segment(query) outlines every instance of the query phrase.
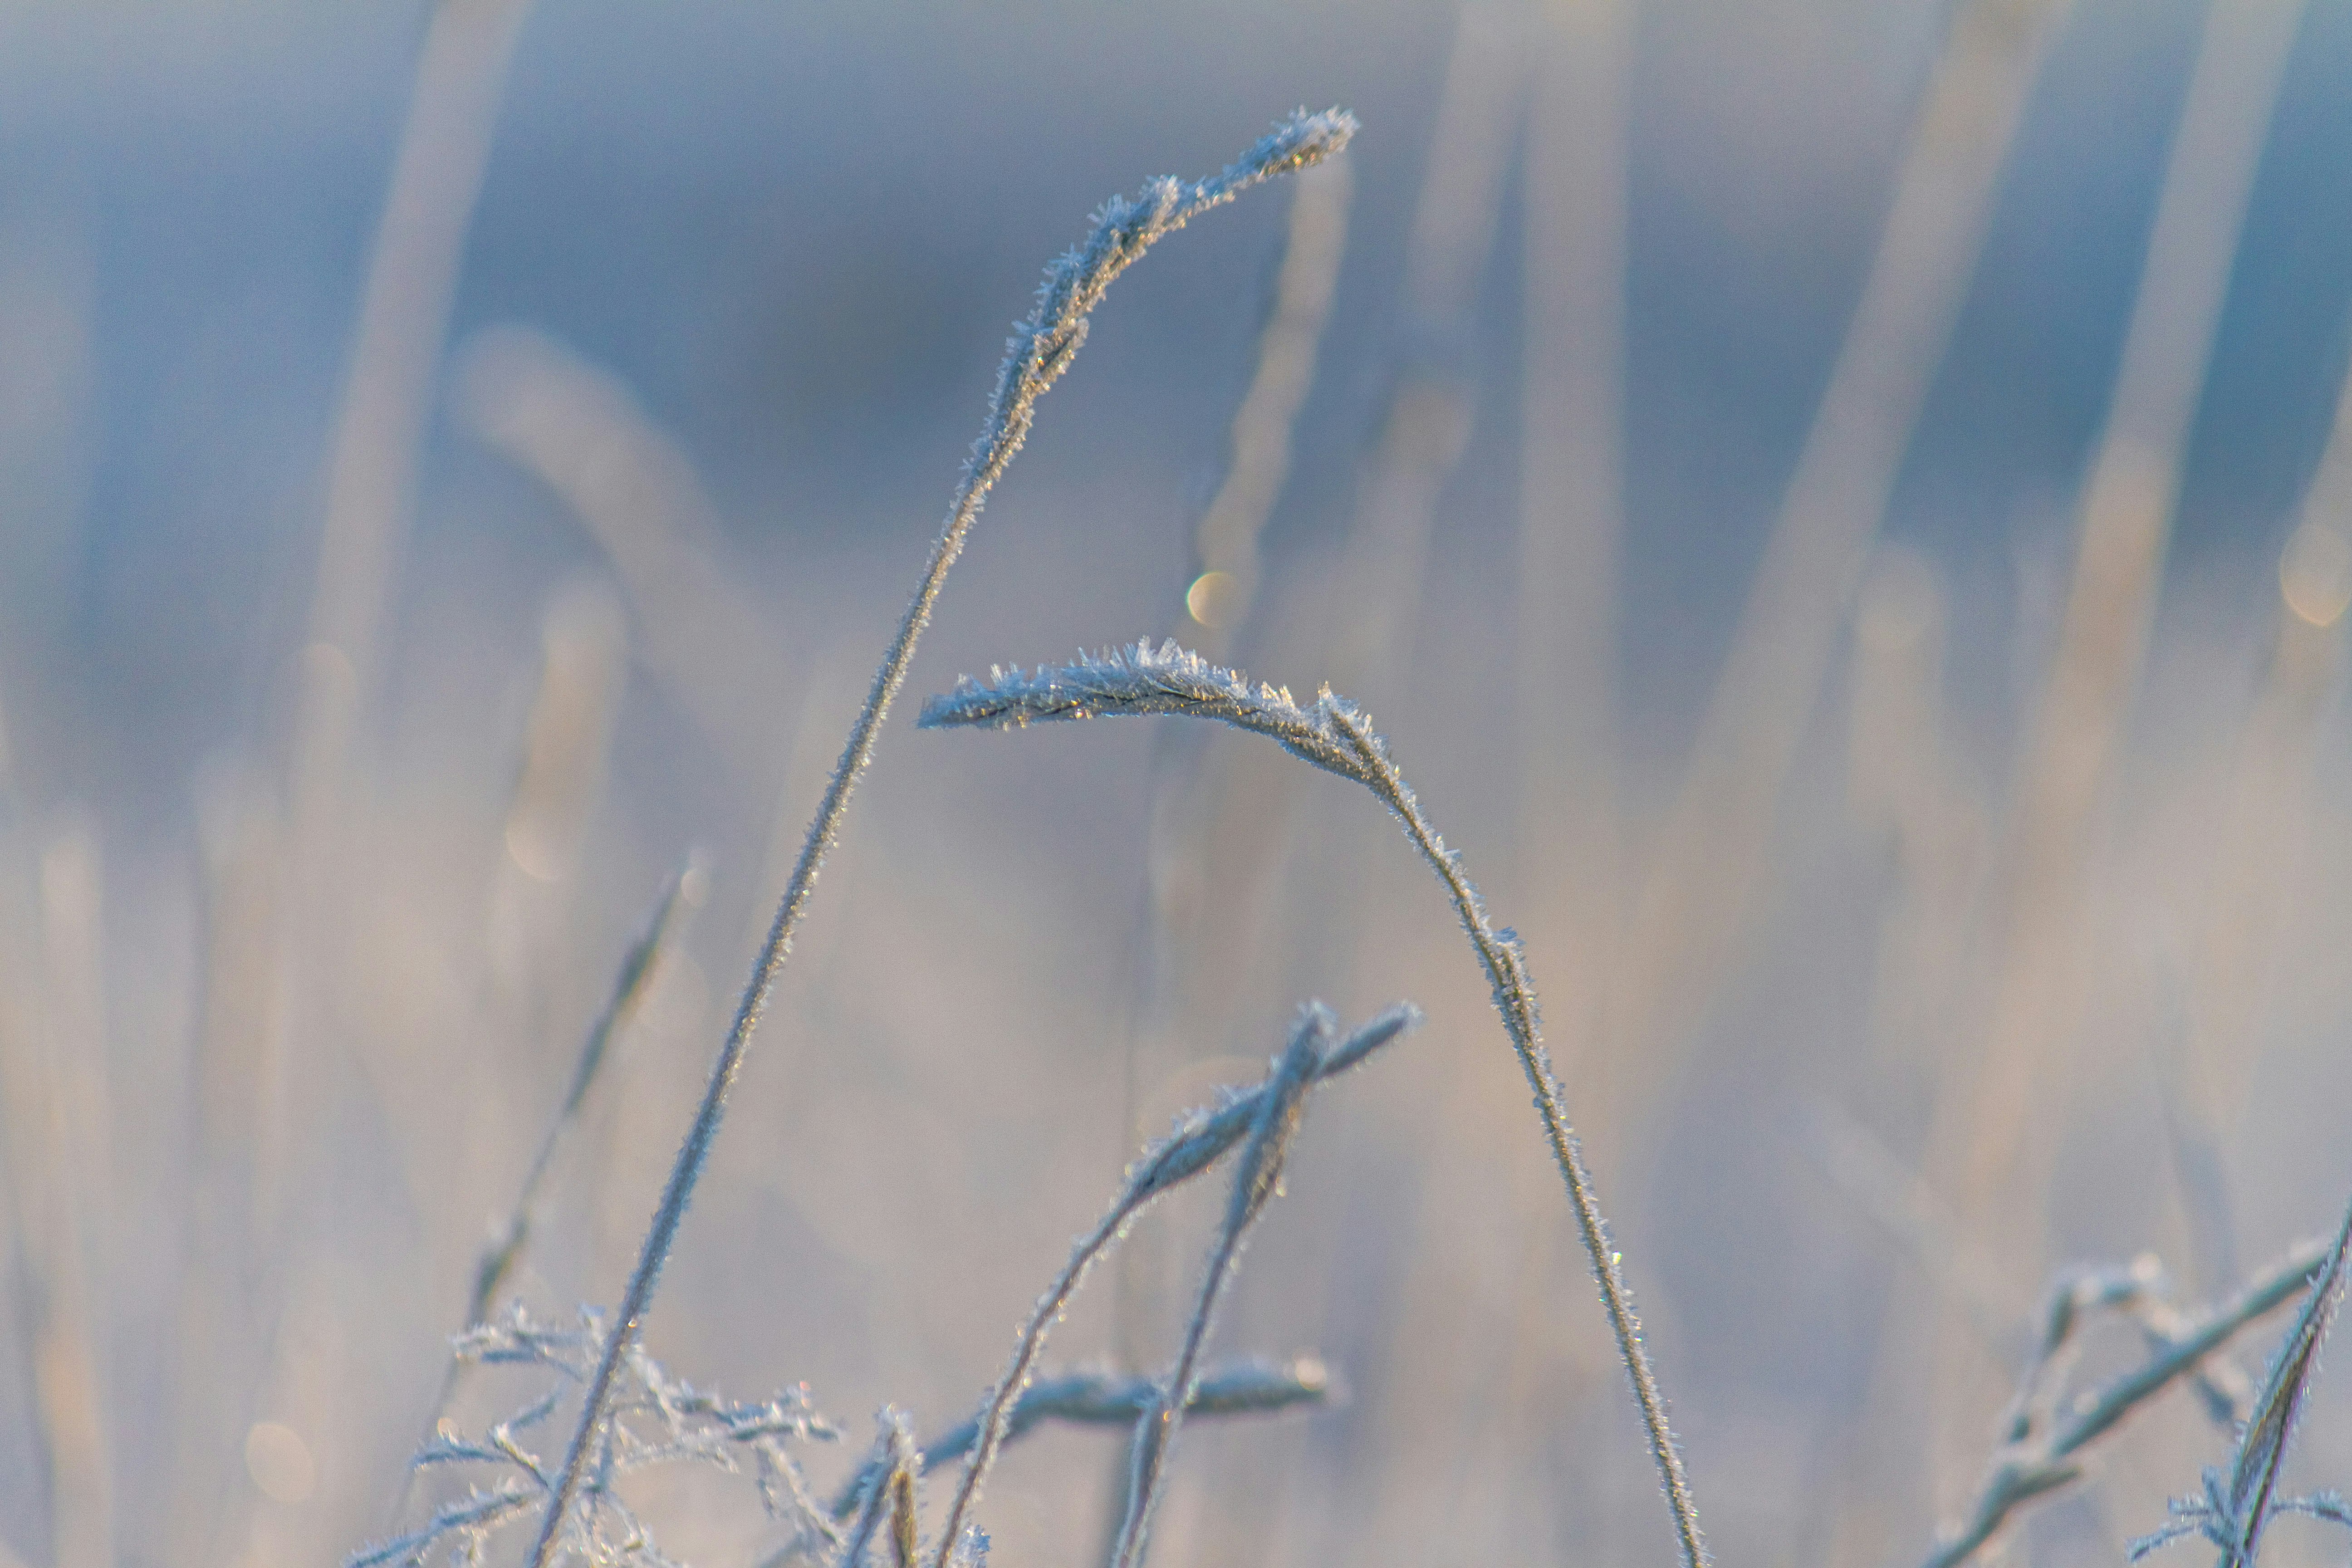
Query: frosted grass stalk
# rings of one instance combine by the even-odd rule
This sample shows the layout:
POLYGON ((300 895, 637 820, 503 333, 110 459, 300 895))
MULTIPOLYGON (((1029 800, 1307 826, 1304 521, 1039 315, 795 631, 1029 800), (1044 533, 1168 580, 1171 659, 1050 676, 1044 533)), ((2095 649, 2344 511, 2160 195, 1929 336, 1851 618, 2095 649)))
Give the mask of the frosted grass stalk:
MULTIPOLYGON (((1162 1194, 1206 1169, 1255 1129, 1274 1091, 1271 1080, 1234 1098, 1215 1110, 1196 1112, 1129 1169, 1126 1186, 1097 1226, 1078 1240, 1065 1266, 1034 1307, 1017 1337, 1013 1356, 982 1408, 971 1442, 972 1457, 949 1508, 940 1544, 941 1568, 957 1543, 963 1521, 977 1503, 982 1487, 1002 1447, 1020 1426, 1019 1410, 1049 1334, 1090 1270, 1143 1209, 1162 1194)), ((1420 1022, 1421 1014, 1409 1004, 1397 1004, 1379 1014, 1315 1061, 1310 1081, 1320 1081, 1349 1069, 1420 1022)), ((1308 1019, 1323 1016, 1318 1006, 1310 1006, 1308 1019)))
POLYGON ((2151 1332, 2148 1359, 2093 1389, 2065 1400, 2051 1377, 2083 1303, 2067 1300, 2068 1321, 2050 1313, 2037 1354, 2021 1382, 1988 1474, 1962 1522, 1929 1551, 1922 1568, 1958 1568, 1992 1539, 2020 1508, 2073 1484, 2084 1472, 2084 1450, 2118 1427, 2126 1418, 2179 1382, 2206 1376, 2209 1363, 2242 1331, 2306 1290, 2341 1251, 2315 1240, 2298 1247, 2247 1284, 2237 1295, 2194 1320, 2165 1324, 2166 1332, 2151 1332))
POLYGON ((1135 1436, 1126 1514, 1111 1558, 1112 1568, 1139 1568, 1147 1547, 1148 1533, 1176 1437, 1198 1379, 1200 1356, 1223 1293, 1234 1270, 1248 1233, 1278 1190, 1281 1173, 1333 1026, 1329 1014, 1318 1006, 1305 1010, 1283 1056, 1264 1087, 1248 1144, 1237 1163, 1226 1215, 1214 1245, 1177 1357, 1158 1397, 1139 1422, 1135 1436))
POLYGON ((2168 1542, 2197 1532, 2222 1550, 2221 1568, 2252 1568, 2261 1535, 2270 1518, 2281 1511, 2305 1512, 2352 1526, 2352 1514, 2341 1498, 2281 1499, 2276 1495, 2279 1475, 2316 1366, 2318 1354, 2346 1287, 2347 1250, 2352 1248, 2352 1206, 2348 1206, 2331 1246, 2314 1272, 2303 1308, 2274 1353, 2246 1424, 2228 1476, 2209 1468, 2202 1497, 2174 1501, 2168 1525, 2131 1545, 2134 1562, 2168 1542))
POLYGON ((834 1560, 836 1568, 862 1568, 876 1536, 887 1528, 894 1549, 894 1568, 912 1568, 916 1554, 914 1546, 915 1515, 914 1484, 922 1468, 922 1458, 915 1447, 908 1417, 896 1408, 886 1408, 880 1418, 883 1426, 875 1458, 866 1468, 865 1487, 856 1513, 834 1560))
POLYGON ((1627 1286, 1541 1038, 1537 1001, 1515 933, 1491 925, 1477 890, 1426 818, 1365 715, 1325 687, 1310 708, 1298 705, 1289 693, 1213 665, 1170 641, 1156 650, 1147 642, 1029 674, 996 668, 985 684, 968 678, 925 705, 919 722, 925 727, 1020 728, 1033 722, 1108 716, 1162 714, 1213 719, 1268 736, 1303 761, 1364 785, 1386 805, 1444 885, 1489 982, 1494 1002, 1528 1079, 1555 1163, 1561 1173, 1663 1484, 1686 1568, 1700 1568, 1707 1560, 1696 1512, 1627 1286))
POLYGON ((852 728, 817 811, 645 1238, 531 1558, 532 1568, 548 1568, 564 1518, 582 1480, 625 1349, 639 1332, 676 1235, 724 1116, 727 1100, 822 868, 945 581, 990 491, 1019 451, 1033 423, 1037 400, 1068 367, 1085 339, 1088 317, 1113 280, 1157 240, 1258 183, 1315 164, 1343 148, 1357 128, 1352 115, 1336 110, 1294 115, 1220 174, 1187 184, 1167 175, 1147 184, 1136 198, 1115 197, 1102 208, 1087 240, 1048 266, 1034 312, 1014 330, 983 427, 968 461, 941 533, 852 728))

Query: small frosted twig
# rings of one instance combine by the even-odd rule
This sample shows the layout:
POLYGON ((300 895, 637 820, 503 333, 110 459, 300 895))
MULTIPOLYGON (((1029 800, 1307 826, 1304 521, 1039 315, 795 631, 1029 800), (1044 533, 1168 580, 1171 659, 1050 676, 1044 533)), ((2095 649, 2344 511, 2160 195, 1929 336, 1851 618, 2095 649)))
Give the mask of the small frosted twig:
POLYGON ((893 1568, 917 1568, 919 1553, 919 1517, 916 1492, 919 1468, 911 1438, 903 1426, 894 1429, 892 1439, 893 1461, 885 1489, 888 1494, 893 1568))
POLYGON ((492 1491, 479 1491, 446 1506, 417 1530, 347 1558, 344 1568, 382 1568, 392 1563, 420 1563, 429 1549, 447 1535, 483 1536, 525 1509, 541 1492, 535 1489, 526 1489, 519 1481, 509 1480, 492 1491))
MULTIPOLYGON (((1078 1240, 1064 1268, 1035 1305, 1019 1334, 1012 1361, 982 1407, 969 1442, 972 1456, 947 1512, 940 1545, 942 1555, 957 1549, 964 1519, 975 1505, 984 1480, 1003 1445, 1018 1428, 1018 1409, 1048 1336, 1088 1272, 1144 1208, 1160 1194, 1207 1168, 1255 1128, 1273 1092, 1273 1078, 1254 1089, 1232 1098, 1215 1110, 1196 1111, 1129 1169, 1126 1186, 1097 1226, 1078 1240)), ((1313 1064, 1312 1080, 1318 1081, 1347 1070, 1420 1021, 1421 1014, 1409 1004, 1396 1004, 1369 1021, 1313 1064)))
POLYGON ((879 1419, 882 1427, 874 1456, 862 1473, 856 1517, 842 1538, 834 1568, 861 1568, 874 1539, 887 1519, 896 1550, 903 1531, 908 1544, 899 1554, 897 1568, 912 1568, 913 1486, 922 1466, 922 1457, 915 1448, 907 1415, 894 1407, 886 1407, 879 1419))
POLYGON ((2252 1568, 2260 1535, 2273 1513, 2285 1510, 2336 1519, 2343 1510, 2337 1500, 2282 1500, 2275 1497, 2279 1474, 2325 1339, 2346 1285, 2347 1249, 2352 1249, 2352 1206, 2348 1206, 2337 1233, 2313 1276, 2303 1307, 2273 1356, 2227 1477, 2213 1468, 2205 1471, 2203 1497, 2171 1503, 2172 1523, 2131 1546, 2135 1561, 2161 1545, 2189 1533, 2200 1533, 2222 1551, 2222 1568, 2252 1568))
MULTIPOLYGON (((742 1475, 749 1455, 767 1513, 795 1531, 786 1554, 837 1545, 842 1530, 811 1496, 784 1439, 834 1438, 839 1434, 811 1405, 804 1385, 784 1389, 761 1403, 738 1403, 671 1376, 641 1345, 632 1346, 588 1475, 558 1550, 588 1563, 666 1568, 651 1537, 614 1489, 618 1477, 653 1466, 685 1460, 742 1475)), ((424 1527, 348 1558, 343 1568, 375 1568, 392 1556, 419 1567, 453 1537, 453 1559, 479 1567, 482 1549, 495 1531, 526 1517, 553 1492, 553 1474, 516 1436, 547 1420, 573 1387, 587 1384, 607 1340, 601 1313, 583 1307, 579 1329, 564 1330, 540 1323, 519 1303, 498 1320, 475 1326, 456 1339, 458 1361, 524 1368, 553 1374, 553 1386, 541 1398, 473 1438, 443 1427, 417 1453, 412 1466, 488 1465, 506 1472, 494 1490, 477 1489, 461 1504, 443 1508, 424 1527)))
MULTIPOLYGON (((1085 1426, 1113 1426, 1130 1428, 1159 1397, 1159 1385, 1149 1378, 1097 1372, 1078 1372, 1031 1384, 1013 1404, 1002 1441, 1011 1443, 1048 1420, 1085 1426)), ((1308 1354, 1277 1365, 1253 1360, 1202 1375, 1185 1406, 1189 1417, 1270 1413, 1326 1403, 1332 1390, 1328 1370, 1319 1358, 1308 1354)), ((980 1419, 974 1415, 922 1445, 919 1457, 922 1473, 968 1456, 979 1437, 980 1419)), ((869 1461, 835 1500, 831 1513, 844 1519, 856 1508, 871 1484, 879 1461, 869 1461)))
POLYGON ((1126 1515, 1110 1561, 1114 1568, 1139 1568, 1167 1465, 1198 1376, 1199 1360, 1219 1300, 1236 1266, 1248 1233, 1278 1190, 1281 1173, 1319 1062, 1329 1040, 1333 1021, 1327 1009, 1313 1005, 1304 1010, 1286 1049, 1263 1088, 1249 1142, 1236 1165, 1227 1213, 1211 1254, 1178 1356, 1159 1396, 1136 1426, 1126 1515))
MULTIPOLYGON (((2003 1443, 2022 1444, 2054 1416, 2063 1378, 2079 1356, 2080 1329, 2094 1312, 2104 1310, 2122 1315, 2138 1326, 2151 1356, 2165 1357, 2196 1328, 2160 1295, 2165 1279, 2154 1255, 2144 1255, 2125 1268, 2076 1268, 2061 1277, 2046 1300, 2033 1352, 2003 1426, 2003 1443)), ((2189 1374, 2209 1411, 2218 1420, 2234 1426, 2241 1404, 2251 1393, 2237 1369, 2218 1357, 2197 1364, 2189 1374)))
POLYGON ((1068 367, 1084 340, 1088 315, 1115 279, 1157 240, 1260 182, 1315 164, 1342 149, 1357 129, 1352 115, 1335 109, 1318 114, 1296 113, 1218 175, 1189 184, 1167 176, 1148 184, 1136 199, 1114 198, 1102 208, 1086 242, 1049 265, 1033 313, 1014 330, 982 427, 929 563, 877 671, 823 797, 649 1226, 530 1560, 532 1568, 547 1568, 567 1511, 589 1462, 625 1346, 635 1338, 723 1118, 730 1092, 843 818, 946 578, 991 490, 1022 447, 1034 420, 1036 401, 1068 367))
MULTIPOLYGON (((2005 1441, 1963 1526, 1935 1546, 1923 1568, 1957 1568, 1990 1541, 2021 1505, 2073 1483, 2082 1474, 2077 1454, 2177 1382, 2191 1376, 2244 1328, 2283 1305, 2320 1274, 2330 1255, 2326 1244, 2312 1241, 2295 1248, 2231 1299, 2193 1323, 2147 1361, 2070 1404, 2063 1420, 2057 1420, 2050 1400, 2040 1401, 2023 1435, 2005 1441)), ((2018 1411, 2013 1407, 2008 1432, 2015 1434, 2018 1411)))
POLYGON ((1213 719, 1272 737, 1296 756, 1370 789, 1401 822, 1407 836, 1444 885, 1491 985, 1493 1000, 1523 1067, 1554 1159, 1564 1179, 1593 1273, 1643 1418, 1686 1568, 1699 1568, 1708 1560, 1687 1481, 1669 1426, 1665 1407, 1641 1340, 1639 1322, 1542 1040, 1536 998, 1515 933, 1490 924, 1476 889, 1430 824, 1363 713, 1325 687, 1310 708, 1301 708, 1288 693, 1214 666, 1170 641, 1156 650, 1146 642, 1030 675, 996 669, 986 685, 967 679, 926 704, 919 721, 924 727, 1013 728, 1037 721, 1121 715, 1171 714, 1213 719))

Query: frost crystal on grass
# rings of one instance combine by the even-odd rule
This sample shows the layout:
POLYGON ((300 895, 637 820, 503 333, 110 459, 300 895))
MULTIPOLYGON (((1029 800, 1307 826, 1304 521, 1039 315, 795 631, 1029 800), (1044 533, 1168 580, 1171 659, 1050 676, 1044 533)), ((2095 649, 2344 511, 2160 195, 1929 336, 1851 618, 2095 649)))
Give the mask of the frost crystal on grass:
POLYGON ((919 727, 1020 728, 1033 722, 1077 720, 1113 715, 1181 715, 1213 719, 1272 737, 1302 760, 1360 783, 1373 782, 1340 736, 1335 720, 1352 707, 1325 688, 1311 705, 1301 707, 1286 689, 1256 682, 1181 647, 1171 639, 1155 650, 1147 639, 1097 655, 1081 652, 1073 663, 1024 674, 1019 668, 992 668, 986 682, 964 676, 949 692, 927 701, 919 719, 919 727))
MULTIPOLYGON (((806 1387, 786 1388, 764 1402, 735 1402, 671 1376, 640 1344, 629 1352, 592 1466, 561 1528, 556 1549, 563 1562, 583 1564, 675 1568, 615 1489, 619 1477, 656 1465, 690 1463, 751 1477, 768 1517, 787 1528, 793 1544, 834 1544, 839 1530, 814 1497, 786 1443, 833 1440, 838 1430, 813 1407, 806 1387)), ((551 1375, 546 1391, 518 1412, 469 1436, 446 1422, 412 1460, 417 1469, 450 1466, 488 1467, 497 1478, 439 1509, 418 1529, 352 1555, 344 1568, 421 1568, 438 1553, 452 1563, 478 1564, 499 1528, 538 1512, 553 1489, 549 1467, 527 1442, 594 1372, 606 1335, 602 1313, 583 1308, 576 1330, 539 1323, 519 1304, 499 1319, 467 1331, 454 1342, 459 1363, 533 1369, 551 1375)))

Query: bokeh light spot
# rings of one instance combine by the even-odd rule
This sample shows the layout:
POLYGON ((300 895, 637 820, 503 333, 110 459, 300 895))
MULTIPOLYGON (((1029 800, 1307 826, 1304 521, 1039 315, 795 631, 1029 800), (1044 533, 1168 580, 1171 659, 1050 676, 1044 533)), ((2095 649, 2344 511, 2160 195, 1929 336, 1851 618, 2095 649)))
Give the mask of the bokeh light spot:
POLYGON ((1218 627, 1227 625, 1238 600, 1239 581, 1233 574, 1213 570, 1202 574, 1187 590, 1185 600, 1188 611, 1196 623, 1206 627, 1218 627))
POLYGON ((244 1443, 247 1471, 257 1489, 275 1501, 289 1504, 303 1502, 311 1495, 315 1482, 315 1464, 306 1442, 290 1427, 278 1422, 262 1421, 250 1427, 244 1443))
POLYGON ((2337 531, 2315 521, 2299 526, 2282 553, 2279 570, 2282 594, 2290 610, 2311 626, 2324 627, 2333 624, 2352 602, 2352 542, 2337 531))

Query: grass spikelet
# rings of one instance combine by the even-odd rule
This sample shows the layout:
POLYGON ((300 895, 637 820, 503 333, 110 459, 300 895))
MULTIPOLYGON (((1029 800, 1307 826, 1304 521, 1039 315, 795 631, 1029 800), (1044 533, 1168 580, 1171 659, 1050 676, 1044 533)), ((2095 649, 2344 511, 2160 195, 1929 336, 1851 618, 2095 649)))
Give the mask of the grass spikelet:
POLYGON ((1271 737, 1301 760, 1367 786, 1397 817, 1410 840, 1445 886, 1491 986, 1493 999, 1528 1079, 1553 1158, 1562 1175, 1660 1475, 1686 1568, 1698 1568, 1708 1560, 1685 1476, 1622 1269, 1541 1039, 1538 1003, 1515 932, 1491 924, 1479 894, 1431 825, 1365 714, 1326 687, 1309 708, 1301 708, 1289 694, 1214 665, 1169 641, 1156 650, 1146 642, 1032 672, 993 670, 988 683, 963 678, 950 691, 926 703, 919 721, 923 727, 1020 728, 1031 722, 1124 715, 1176 715, 1215 720, 1271 737))
POLYGON ((1333 1021, 1327 1010, 1312 1005, 1304 1011, 1286 1049, 1263 1087, 1248 1144, 1237 1163, 1227 1213, 1211 1254, 1178 1356, 1159 1396, 1137 1426, 1126 1516, 1111 1557, 1112 1568, 1138 1568, 1144 1557, 1150 1526, 1173 1445, 1198 1377, 1199 1359, 1219 1300, 1237 1265, 1247 1234, 1273 1198, 1319 1062, 1330 1042, 1333 1021))

